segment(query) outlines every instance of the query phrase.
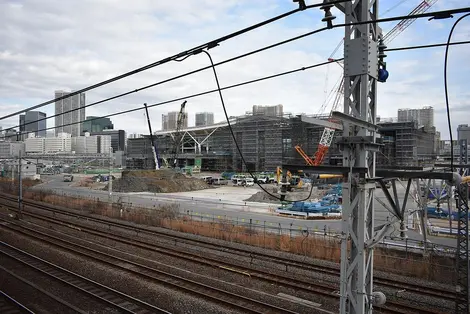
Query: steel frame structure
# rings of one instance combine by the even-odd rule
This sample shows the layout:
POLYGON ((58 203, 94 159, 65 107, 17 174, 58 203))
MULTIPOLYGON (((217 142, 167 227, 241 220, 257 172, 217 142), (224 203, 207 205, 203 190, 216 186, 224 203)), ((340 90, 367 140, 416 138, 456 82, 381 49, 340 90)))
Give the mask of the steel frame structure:
POLYGON ((469 270, 469 236, 469 223, 468 188, 469 190, 468 184, 465 182, 458 185, 456 191, 456 199, 458 214, 457 244, 456 255, 456 269, 457 273, 456 296, 456 304, 455 313, 464 313, 466 314, 470 312, 469 299, 469 287, 470 283, 469 270))
POLYGON ((343 200, 340 289, 340 313, 371 313, 373 301, 373 252, 374 230, 374 197, 375 183, 368 180, 375 178, 375 153, 378 147, 376 143, 376 129, 368 127, 376 124, 376 98, 378 67, 378 42, 382 32, 376 23, 370 23, 351 25, 355 23, 372 21, 378 19, 378 0, 355 0, 341 4, 336 4, 337 8, 345 14, 344 61, 344 114, 353 117, 355 121, 347 119, 343 120, 343 135, 338 142, 343 153, 343 166, 351 168, 356 167, 367 168, 366 173, 360 174, 350 171, 343 182, 343 200))

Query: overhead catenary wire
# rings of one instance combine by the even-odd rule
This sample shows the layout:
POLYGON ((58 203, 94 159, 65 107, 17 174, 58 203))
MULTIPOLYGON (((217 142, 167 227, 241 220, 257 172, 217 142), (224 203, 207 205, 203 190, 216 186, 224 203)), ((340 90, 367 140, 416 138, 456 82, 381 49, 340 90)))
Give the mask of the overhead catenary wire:
MULTIPOLYGON (((43 118, 18 125, 13 126, 8 128, 16 128, 21 126, 25 127, 24 126, 46 120, 81 109, 97 105, 112 100, 129 95, 133 93, 139 92, 149 88, 169 82, 210 68, 209 66, 203 67, 196 70, 185 73, 172 78, 161 81, 139 88, 107 98, 86 105, 77 109, 73 109, 69 110, 43 118)), ((384 50, 390 52, 393 51, 400 51, 422 49, 430 48, 441 47, 447 46, 447 43, 441 43, 437 44, 434 44, 411 46, 392 48, 387 48, 384 50)), ((247 54, 243 54, 236 57, 232 58, 219 62, 215 64, 217 66, 233 61, 240 58, 242 58, 247 54)), ((323 109, 328 103, 336 88, 334 87, 330 92, 326 100, 323 104, 319 111, 320 114, 323 109)), ((470 41, 459 41, 457 42, 449 43, 449 46, 466 44, 470 44, 470 41)), ((327 63, 334 63, 342 60, 342 58, 332 60, 327 63)), ((181 60, 174 60, 180 62, 187 58, 188 56, 181 60)), ((335 85, 336 86, 341 80, 341 77, 335 85)))
MULTIPOLYGON (((407 19, 414 19, 427 17, 438 18, 448 17, 452 14, 470 12, 470 7, 457 9, 431 12, 412 15, 401 16, 379 19, 372 21, 357 22, 348 24, 337 24, 330 27, 325 27, 264 47, 239 56, 234 58, 228 59, 217 65, 229 62, 266 50, 324 31, 329 29, 349 26, 366 24, 384 22, 388 22, 407 19)), ((149 68, 171 61, 181 61, 190 55, 198 52, 205 48, 209 49, 217 46, 220 42, 236 36, 233 33, 220 39, 212 41, 209 43, 157 62, 164 62, 159 64, 155 64, 149 68)), ((0 121, 24 112, 36 109, 59 100, 65 99, 82 92, 90 90, 109 83, 102 83, 96 84, 90 87, 69 93, 69 94, 17 112, 0 117, 0 121)), ((161 84, 192 74, 208 69, 209 67, 199 69, 147 86, 111 97, 96 103, 90 104, 85 107, 94 105, 118 98, 161 84)), ((267 21, 272 22, 280 18, 279 16, 253 26, 251 30, 260 27, 262 23, 268 24, 267 21)), ((61 113, 60 115, 82 109, 84 106, 61 113)), ((321 6, 316 4, 307 6, 307 8, 311 8, 321 6)), ((331 4, 348 2, 346 1, 332 1, 331 4)), ((241 31, 237 36, 248 31, 247 28, 241 31)), ((49 119, 58 115, 54 115, 40 120, 49 119)), ((121 78, 126 77, 131 75, 123 74, 121 78)), ((292 14, 296 10, 286 13, 292 14)), ((111 82, 114 78, 104 82, 111 82)))
MULTIPOLYGON (((289 202, 295 202, 292 200, 285 200, 267 191, 257 180, 257 179, 250 170, 244 157, 241 149, 238 143, 231 124, 230 119, 227 112, 225 103, 218 77, 215 65, 211 56, 210 53, 205 50, 201 51, 206 54, 209 58, 215 79, 219 96, 228 127, 231 135, 241 159, 246 168, 247 171, 253 179, 256 184, 266 193, 270 196, 280 201, 289 202)), ((312 182, 311 187, 309 194, 306 198, 301 200, 296 201, 304 201, 309 200, 313 192, 313 188, 314 186, 312 182)))
MULTIPOLYGON (((0 117, 0 121, 28 111, 34 110, 55 102, 84 92, 89 91, 122 79, 147 70, 184 57, 192 54, 196 51, 207 48, 209 49, 217 46, 222 42, 241 35, 274 22, 282 19, 299 12, 303 11, 303 9, 299 7, 299 8, 292 10, 274 17, 253 25, 224 36, 187 50, 147 65, 122 74, 106 80, 72 92, 69 95, 56 98, 7 115, 0 117)), ((305 9, 309 9, 324 6, 323 2, 306 6, 305 9)), ((338 4, 347 2, 350 0, 336 0, 329 3, 334 4, 338 4)))
MULTIPOLYGON (((69 110, 56 114, 43 118, 29 122, 21 124, 21 126, 25 126, 40 121, 46 120, 82 109, 90 107, 123 97, 132 94, 166 83, 194 74, 198 73, 211 68, 211 66, 206 66, 198 69, 187 72, 161 81, 148 85, 129 91, 91 103, 81 107, 69 110)), ((214 66, 218 66, 238 60, 260 52, 268 50, 288 43, 308 36, 316 34, 327 29, 326 27, 325 27, 297 36, 251 51, 225 60, 217 63, 214 66)), ((184 60, 191 55, 184 57, 180 59, 175 59, 174 61, 180 62, 184 60)), ((69 93, 66 98, 73 96, 69 93)), ((21 127, 17 125, 11 128, 21 127)))
POLYGON ((452 173, 454 170, 454 154, 453 135, 451 119, 450 111, 450 107, 448 93, 447 69, 448 67, 448 55, 450 43, 451 38, 454 31, 459 22, 470 15, 470 12, 460 17, 456 20, 451 29, 449 33, 446 48, 444 60, 444 84, 445 98, 447 117, 448 126, 450 138, 450 146, 451 156, 450 163, 452 173))
MULTIPOLYGON (((227 86, 222 88, 222 90, 229 89, 262 81, 277 77, 282 76, 309 69, 341 61, 344 59, 340 58, 324 62, 279 73, 272 75, 227 86)), ((43 131, 52 130, 61 127, 73 125, 87 121, 99 120, 100 119, 128 113, 144 109, 139 107, 132 109, 90 119, 72 123, 65 124, 58 126, 50 127, 38 130, 36 131, 43 131)), ((149 108, 163 105, 171 103, 212 93, 216 92, 218 90, 214 89, 208 91, 194 94, 166 101, 161 102, 148 106, 149 108)), ((400 51, 416 49, 423 49, 440 47, 448 45, 445 43, 439 43, 441 44, 436 44, 390 48, 384 49, 387 51, 400 51)), ((465 44, 470 44, 470 41, 461 41, 459 42, 449 43, 449 46, 465 44)), ((21 135, 28 134, 28 132, 18 132, 13 135, 9 135, 4 137, 15 137, 21 135)), ((93 103, 94 104, 99 103, 104 101, 93 103)), ((36 121, 44 120, 43 118, 36 121)), ((15 127, 10 127, 7 130, 15 127)))
POLYGON ((457 42, 447 43, 431 44, 425 45, 409 46, 405 47, 389 48, 385 49, 384 51, 392 52, 395 51, 401 51, 412 50, 423 49, 440 47, 444 47, 457 45, 470 44, 470 41, 459 41, 457 42))
MULTIPOLYGON (((286 75, 323 66, 332 62, 340 61, 344 59, 338 59, 331 61, 327 61, 309 66, 303 67, 298 68, 259 78, 238 83, 221 88, 221 90, 225 90, 234 88, 258 82, 267 80, 286 75)), ((144 110, 144 107, 139 106, 139 107, 102 116, 93 118, 86 120, 64 124, 57 126, 45 128, 37 130, 37 132, 44 131, 53 130, 60 127, 69 126, 85 122, 86 121, 92 121, 111 117, 129 113, 141 110, 144 110)), ((214 89, 206 91, 176 98, 169 100, 160 102, 146 106, 150 108, 181 101, 187 99, 198 97, 216 92, 219 90, 217 89, 214 89)), ((4 137, 15 137, 21 135, 28 134, 28 132, 18 132, 13 135, 9 135, 4 137)))

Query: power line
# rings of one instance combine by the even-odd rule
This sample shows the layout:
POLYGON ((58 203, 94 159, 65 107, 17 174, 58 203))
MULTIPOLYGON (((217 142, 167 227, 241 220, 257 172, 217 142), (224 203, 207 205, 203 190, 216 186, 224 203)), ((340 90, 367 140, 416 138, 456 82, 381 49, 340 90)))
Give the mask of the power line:
POLYGON ((385 49, 385 51, 398 51, 411 50, 420 49, 431 48, 447 46, 461 45, 466 44, 470 44, 470 41, 461 41, 457 42, 450 43, 430 44, 426 45, 410 46, 405 47, 389 48, 385 49))
MULTIPOLYGON (((270 196, 275 198, 278 200, 288 202, 295 202, 291 200, 285 200, 281 197, 277 197, 277 196, 269 192, 258 182, 256 178, 250 170, 247 165, 247 163, 244 157, 241 149, 237 141, 235 134, 231 125, 229 117, 226 108, 224 99, 220 85, 214 62, 209 52, 202 50, 208 57, 210 61, 213 72, 215 79, 219 96, 229 130, 236 147, 241 159, 247 170, 250 175, 260 188, 266 193, 270 196)), ((304 199, 297 201, 304 201, 308 200, 311 196, 313 191, 314 186, 312 181, 310 192, 308 196, 304 199)))
MULTIPOLYGON (((81 89, 70 93, 69 95, 53 99, 8 115, 0 117, 0 121, 25 112, 30 111, 69 97, 91 90, 139 73, 160 65, 183 58, 194 53, 195 52, 202 49, 210 49, 216 47, 222 42, 241 35, 276 21, 279 20, 306 9, 314 8, 323 6, 323 3, 309 5, 304 8, 298 8, 253 25, 232 33, 198 46, 169 57, 125 73, 112 78, 81 89)), ((348 2, 347 0, 331 1, 330 4, 336 4, 348 2)))
POLYGON ((455 28, 460 21, 466 17, 470 16, 470 13, 462 16, 454 23, 448 36, 444 60, 444 83, 445 97, 447 117, 448 126, 451 144, 451 158, 450 163, 452 173, 454 170, 454 155, 453 153, 454 151, 452 126, 451 122, 450 109, 448 93, 447 75, 448 55, 449 48, 452 35, 455 28))
MULTIPOLYGON (((17 125, 11 128, 29 125, 37 122, 46 120, 82 109, 93 106, 119 98, 135 93, 142 91, 149 88, 153 87, 176 80, 211 68, 211 66, 206 66, 201 68, 178 75, 143 87, 119 94, 81 107, 65 111, 61 113, 56 114, 20 125, 17 125)), ((243 58, 277 47, 302 38, 310 36, 328 29, 325 27, 297 36, 266 46, 232 58, 227 59, 223 61, 216 63, 215 66, 219 66, 243 58)), ((174 61, 180 62, 184 60, 191 55, 187 55, 181 59, 175 59, 174 61)), ((202 51, 202 49, 192 53, 194 54, 198 53, 202 51)), ((68 94, 66 98, 71 97, 73 93, 68 94)))
MULTIPOLYGON (((153 87, 193 74, 203 71, 210 68, 210 66, 206 66, 165 80, 123 93, 86 105, 82 107, 70 110, 34 121, 23 124, 23 126, 45 120, 85 108, 99 104, 122 97, 153 87)), ((319 33, 328 29, 328 27, 324 27, 293 37, 289 39, 278 42, 229 59, 216 63, 215 66, 217 66, 237 60, 263 51, 268 50, 287 43, 319 33)), ((446 17, 456 12, 459 13, 462 11, 470 11, 470 8, 465 8, 461 9, 457 9, 444 11, 439 11, 420 14, 401 16, 375 20, 374 22, 387 22, 406 19, 415 19, 425 17, 446 17)), ((0 118, 0 120, 10 117, 22 112, 31 110, 50 103, 56 100, 64 99, 75 95, 79 92, 77 91, 67 95, 21 111, 0 118)), ((191 55, 199 53, 203 48, 194 49, 187 53, 189 54, 176 57, 168 61, 176 61, 181 62, 191 55)), ((332 26, 335 28, 347 26, 347 24, 338 24, 332 26)), ((350 24, 348 25, 354 25, 367 23, 371 22, 359 22, 350 24)), ((312 8, 319 5, 312 5, 307 8, 312 8)), ((19 127, 21 125, 17 125, 12 128, 19 127)), ((337 1, 340 3, 346 1, 337 1)))
MULTIPOLYGON (((38 108, 59 100, 65 99, 77 94, 102 86, 123 78, 143 71, 150 68, 172 61, 182 61, 181 59, 187 57, 188 55, 195 54, 206 48, 209 49, 215 47, 221 42, 257 28, 297 12, 300 9, 297 9, 286 13, 244 29, 213 41, 168 58, 162 60, 152 64, 121 75, 111 79, 71 93, 69 94, 20 111, 1 117, 0 120, 14 116, 18 114, 38 108)), ((387 22, 406 19, 413 19, 425 17, 441 18, 450 16, 452 14, 470 11, 470 8, 457 9, 444 11, 431 12, 420 14, 402 16, 380 19, 373 21, 374 23, 381 22, 387 22)), ((225 63, 257 53, 292 41, 318 33, 329 28, 325 27, 277 43, 272 45, 267 46, 225 61, 225 63)), ((148 88, 188 75, 193 74, 193 71, 155 84, 153 84, 137 90, 127 92, 101 101, 96 103, 90 104, 88 106, 94 105, 118 98, 148 88)), ((363 24, 372 22, 358 22, 350 24, 340 24, 334 25, 330 28, 335 28, 363 24)), ((64 112, 63 114, 78 110, 85 107, 81 107, 76 109, 64 112)), ((320 4, 307 6, 307 8, 312 8, 320 6, 320 4)), ((206 67, 195 71, 194 73, 210 68, 206 67)), ((330 4, 347 2, 345 1, 335 1, 330 4)), ((54 115, 44 119, 48 119, 58 115, 54 115)), ((223 64, 219 62, 217 65, 223 64)))
MULTIPOLYGON (((341 58, 312 65, 291 70, 247 81, 227 86, 220 89, 225 90, 234 88, 258 82, 271 79, 282 76, 302 71, 307 70, 326 65, 332 62, 336 62, 344 59, 341 58)), ((110 117, 129 113, 145 109, 142 107, 135 108, 106 115, 90 119, 61 125, 37 130, 37 132, 42 131, 46 131, 55 129, 61 127, 73 125, 85 122, 86 121, 92 121, 110 117)), ((207 91, 185 96, 176 98, 146 106, 149 108, 155 107, 167 104, 201 96, 213 93, 218 91, 218 89, 213 89, 207 91)), ((13 135, 4 136, 7 137, 12 137, 27 134, 31 132, 18 132, 13 135)))
MULTIPOLYGON (((273 75, 228 86, 221 89, 223 90, 245 85, 293 73, 336 62, 344 60, 341 58, 325 62, 280 73, 273 75)), ((38 132, 76 124, 86 121, 91 121, 127 113, 143 109, 141 107, 91 119, 85 120, 79 122, 66 124, 58 126, 37 130, 38 132)), ((392 48, 387 48, 386 51, 400 51, 418 49, 425 49, 429 48, 442 47, 448 45, 445 43, 438 44, 431 44, 427 45, 411 46, 392 48)), ((204 95, 215 92, 218 90, 212 90, 204 92, 162 102, 147 107, 153 107, 187 99, 204 95)), ((94 105, 108 101, 120 97, 120 94, 85 106, 85 108, 94 105)), ((462 41, 458 42, 449 43, 449 46, 455 45, 470 44, 470 41, 462 41)), ((128 92, 128 94, 145 89, 150 87, 147 86, 128 92)), ((29 132, 23 132, 13 135, 6 136, 11 137, 26 134, 29 132)), ((214 64, 216 66, 230 61, 230 59, 214 64)), ((162 84, 168 80, 165 80, 148 86, 152 86, 156 84, 162 84)), ((76 109, 64 112, 63 114, 78 110, 76 109)), ((46 120, 47 118, 42 118, 34 122, 46 120)), ((212 66, 208 66, 195 71, 209 68, 212 66)), ((18 125, 8 128, 8 130, 19 126, 18 125)), ((62 114, 60 114, 48 117, 51 118, 62 114)), ((170 81, 177 78, 170 78, 170 81)), ((30 123, 32 122, 24 124, 25 125, 32 124, 30 123)), ((188 73, 182 75, 189 75, 188 73)))

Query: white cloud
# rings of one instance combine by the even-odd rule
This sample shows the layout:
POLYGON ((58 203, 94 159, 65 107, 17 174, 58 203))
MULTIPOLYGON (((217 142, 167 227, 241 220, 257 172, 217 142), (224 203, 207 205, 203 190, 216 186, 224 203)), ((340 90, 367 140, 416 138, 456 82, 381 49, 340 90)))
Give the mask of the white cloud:
MULTIPOLYGON (((297 5, 287 0, 267 1, 230 0, 226 1, 204 0, 199 1, 183 0, 177 2, 142 0, 130 1, 42 1, 4 1, 0 3, 0 18, 5 26, 0 32, 0 116, 17 110, 51 99, 55 89, 78 89, 155 61, 292 9, 297 5)), ((395 116, 399 107, 443 106, 442 71, 442 50, 425 50, 418 52, 390 52, 387 60, 391 75, 388 83, 379 85, 379 103, 378 111, 381 116, 395 116)), ((323 101, 327 66, 230 90, 223 91, 230 116, 242 114, 256 104, 284 104, 285 111, 296 113, 317 113, 323 101)), ((342 37, 342 30, 336 29, 312 36, 218 67, 220 82, 224 86, 325 61, 342 37)), ((315 9, 300 13, 229 41, 210 51, 215 63, 323 26, 322 11, 315 9)), ((212 71, 206 71, 101 104, 87 109, 87 115, 104 115, 122 110, 140 107, 145 102, 152 104, 216 88, 212 71)), ((87 101, 92 102, 173 77, 209 64, 207 57, 201 53, 180 63, 172 62, 86 93, 87 101)), ((430 22, 418 21, 395 40, 389 47, 434 43, 439 40, 445 40, 452 21, 443 20, 429 29, 424 26, 430 22)), ((468 54, 468 47, 452 47, 451 76, 458 75, 452 82, 454 104, 463 104, 463 94, 466 90, 465 80, 458 79, 468 64, 460 65, 468 54)), ((219 96, 215 93, 188 100, 187 108, 190 114, 190 123, 194 120, 193 114, 198 111, 214 111, 216 120, 223 120, 219 96)), ((111 118, 116 127, 132 132, 146 133, 147 129, 142 111, 111 118)), ((155 130, 161 126, 161 113, 179 109, 180 101, 150 109, 155 130)), ((342 69, 333 63, 328 70, 328 90, 332 88, 342 69)), ((413 4, 408 1, 386 15, 407 14, 413 4)), ((468 23, 463 21, 461 30, 456 31, 456 38, 465 36, 468 23)), ((17 125, 18 119, 0 121, 3 126, 17 125)), ((393 7, 394 2, 384 1, 383 8, 393 7)), ((338 24, 343 20, 342 14, 335 10, 338 24)), ((49 116, 53 114, 53 105, 45 109, 49 116)), ((383 25, 384 30, 390 29, 394 24, 383 25)), ((466 0, 453 5, 463 7, 466 0)), ((450 9, 449 5, 441 5, 440 9, 450 9)), ((343 55, 341 48, 336 56, 343 55)))

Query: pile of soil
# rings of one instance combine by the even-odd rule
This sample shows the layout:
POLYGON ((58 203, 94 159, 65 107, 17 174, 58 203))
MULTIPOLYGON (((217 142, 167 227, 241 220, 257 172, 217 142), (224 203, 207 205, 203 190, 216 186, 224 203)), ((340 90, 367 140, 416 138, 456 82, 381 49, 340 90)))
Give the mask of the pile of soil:
MULTIPOLYGON (((206 189, 210 187, 205 182, 199 179, 188 177, 180 173, 177 173, 172 170, 166 169, 160 170, 150 170, 128 171, 122 171, 122 177, 113 181, 113 191, 120 192, 144 192, 161 193, 182 192, 206 189)), ((107 185, 104 190, 108 189, 107 185)))
MULTIPOLYGON (((272 195, 270 195, 263 191, 260 191, 248 198, 243 201, 253 202, 272 203, 280 203, 280 195, 277 191, 277 187, 272 190, 267 191, 272 195)), ((296 201, 299 200, 303 200, 308 197, 309 197, 310 191, 298 191, 294 192, 288 192, 286 196, 286 200, 296 201)), ((319 191, 314 190, 314 192, 310 196, 310 200, 312 200, 319 197, 320 195, 319 191)))
POLYGON ((263 191, 259 191, 259 192, 244 200, 245 201, 253 202, 272 203, 280 203, 279 199, 277 199, 281 196, 276 192, 268 191, 274 196, 272 196, 268 194, 263 191))

